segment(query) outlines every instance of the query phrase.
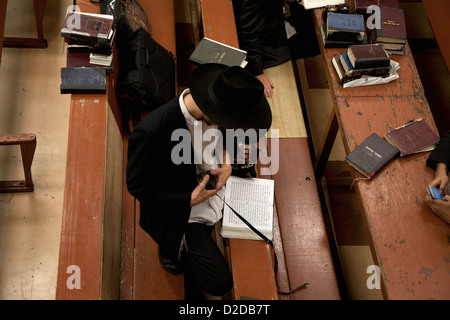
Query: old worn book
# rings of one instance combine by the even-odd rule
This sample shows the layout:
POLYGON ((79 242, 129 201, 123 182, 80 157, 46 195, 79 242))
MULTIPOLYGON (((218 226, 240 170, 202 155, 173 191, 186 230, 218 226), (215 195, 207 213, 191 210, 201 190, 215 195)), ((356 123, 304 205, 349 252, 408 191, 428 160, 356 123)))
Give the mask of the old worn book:
POLYGON ((61 79, 60 92, 63 94, 69 93, 78 94, 82 93, 91 94, 101 94, 106 93, 106 68, 84 67, 62 67, 61 70, 61 79))
POLYGON ((114 19, 112 15, 86 13, 77 11, 67 12, 61 31, 61 36, 65 38, 69 38, 102 43, 109 43, 114 33, 113 25, 114 23, 114 19))
POLYGON ((373 133, 345 157, 346 162, 352 167, 363 175, 368 179, 372 179, 382 168, 399 154, 399 150, 394 146, 382 138, 378 134, 373 133))
POLYGON ((343 67, 345 71, 345 76, 348 77, 356 78, 365 75, 379 77, 377 76, 385 77, 389 75, 390 73, 390 65, 386 67, 366 68, 360 68, 358 69, 354 67, 351 63, 347 52, 342 52, 340 55, 340 60, 343 67))
POLYGON ((246 51, 230 46, 208 38, 203 37, 188 60, 196 65, 200 65, 206 63, 218 63, 223 64, 229 66, 239 66, 244 67, 247 63, 246 59, 247 55, 246 51))
POLYGON ((366 44, 368 40, 366 34, 364 34, 364 37, 362 42, 348 41, 342 41, 329 39, 327 36, 326 26, 327 25, 323 24, 320 30, 321 32, 322 38, 324 45, 325 48, 347 48, 351 45, 357 44, 366 44))
POLYGON ((353 45, 349 47, 347 51, 349 59, 352 65, 356 69, 361 69, 376 68, 389 67, 390 63, 390 59, 388 54, 382 45, 378 44, 366 44, 364 45, 353 45))
POLYGON ((405 44, 407 39, 405 21, 403 9, 399 8, 381 7, 381 29, 375 29, 375 38, 376 42, 380 42, 397 43, 405 44))
POLYGON ((440 139, 439 137, 424 119, 416 119, 408 123, 395 129, 388 131, 384 136, 386 140, 399 149, 401 153, 400 156, 404 156, 411 154, 433 150, 440 139))
POLYGON ((329 40, 342 41, 348 41, 356 43, 360 43, 364 40, 365 34, 365 30, 364 19, 362 15, 349 14, 339 13, 329 13, 327 16, 327 37, 329 40))
MULTIPOLYGON (((243 217, 254 227, 269 239, 272 240, 273 236, 274 194, 274 180, 270 179, 252 178, 242 178, 231 175, 227 182, 225 192, 225 202, 243 217)), ((225 204, 223 211, 222 229, 221 233, 223 237, 245 239, 264 240, 241 221, 237 215, 225 204)))

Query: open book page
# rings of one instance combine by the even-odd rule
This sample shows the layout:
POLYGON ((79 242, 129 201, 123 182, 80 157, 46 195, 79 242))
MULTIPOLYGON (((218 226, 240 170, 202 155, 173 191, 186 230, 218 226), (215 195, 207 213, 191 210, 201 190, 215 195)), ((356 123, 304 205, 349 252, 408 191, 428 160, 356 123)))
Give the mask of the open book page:
POLYGON ((302 0, 301 3, 305 8, 306 9, 311 9, 315 8, 324 7, 328 5, 338 5, 343 3, 346 1, 340 0, 302 0))
MULTIPOLYGON (((236 211, 262 233, 270 239, 272 239, 274 204, 274 180, 269 179, 251 178, 242 178, 231 176, 227 182, 225 193, 225 201, 236 211)), ((224 209, 222 227, 222 236, 230 238, 252 239, 263 240, 242 222, 231 210, 227 205, 224 205, 224 209)))

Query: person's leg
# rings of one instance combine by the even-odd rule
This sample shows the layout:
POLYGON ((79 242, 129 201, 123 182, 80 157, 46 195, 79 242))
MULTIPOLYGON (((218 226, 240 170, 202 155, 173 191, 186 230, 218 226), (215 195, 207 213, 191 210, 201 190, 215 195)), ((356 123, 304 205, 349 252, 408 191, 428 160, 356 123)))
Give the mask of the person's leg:
POLYGON ((209 227, 205 225, 197 223, 189 223, 185 233, 187 248, 183 253, 183 264, 185 268, 185 299, 189 300, 198 299, 203 299, 203 291, 214 296, 221 296, 228 292, 231 288, 233 283, 232 276, 227 263, 217 245, 212 238, 211 234, 213 227, 209 227))

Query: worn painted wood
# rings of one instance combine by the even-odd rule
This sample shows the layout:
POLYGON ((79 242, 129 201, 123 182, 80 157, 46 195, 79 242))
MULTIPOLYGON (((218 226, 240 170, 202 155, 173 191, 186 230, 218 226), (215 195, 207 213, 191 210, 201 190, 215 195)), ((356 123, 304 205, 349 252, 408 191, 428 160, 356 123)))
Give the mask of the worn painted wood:
MULTIPOLYGON (((312 164, 309 158, 309 150, 307 138, 279 139, 279 167, 277 172, 272 175, 275 182, 275 198, 284 250, 291 289, 306 282, 310 284, 306 288, 301 289, 293 294, 293 300, 329 300, 340 299, 340 295, 337 280, 323 216, 312 164)), ((271 148, 272 144, 269 140, 268 144, 271 148)), ((273 147, 270 154, 274 153, 273 147)))
POLYGON ((271 137, 274 129, 278 129, 278 133, 276 136, 280 138, 295 137, 307 137, 306 129, 301 108, 300 99, 297 93, 297 84, 296 84, 292 61, 290 60, 280 65, 265 69, 264 72, 274 83, 273 96, 267 99, 271 107, 272 113, 272 126, 268 133, 268 137, 271 137))
MULTIPOLYGON (((357 181, 356 192, 364 220, 369 234, 373 258, 376 263, 381 269, 381 284, 383 295, 386 299, 448 299, 450 295, 450 288, 448 232, 448 225, 432 214, 431 210, 424 204, 425 187, 433 178, 433 171, 426 167, 428 152, 403 158, 396 159, 387 166, 371 181, 357 181)), ((391 59, 400 62, 399 79, 385 85, 343 89, 338 80, 331 62, 332 55, 346 49, 326 49, 321 46, 323 60, 334 104, 334 113, 341 132, 345 150, 348 154, 367 137, 374 132, 382 136, 389 130, 404 124, 411 119, 422 118, 426 119, 433 129, 437 131, 409 46, 407 44, 405 56, 391 56, 391 59)), ((316 9, 313 13, 317 31, 322 22, 322 9, 316 9)), ((320 33, 316 31, 320 40, 320 33)))

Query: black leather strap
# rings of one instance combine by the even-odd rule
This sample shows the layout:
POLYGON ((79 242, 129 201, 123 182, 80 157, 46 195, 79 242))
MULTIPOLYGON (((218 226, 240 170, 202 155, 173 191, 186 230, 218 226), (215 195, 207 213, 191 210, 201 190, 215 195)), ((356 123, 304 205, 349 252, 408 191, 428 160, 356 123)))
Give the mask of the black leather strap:
POLYGON ((305 283, 300 285, 294 289, 289 291, 284 291, 280 289, 278 281, 278 261, 276 253, 273 244, 274 243, 258 230, 235 210, 222 198, 218 195, 216 194, 224 203, 224 204, 228 206, 233 213, 237 215, 237 217, 253 231, 272 247, 273 252, 274 256, 274 266, 275 278, 277 289, 280 294, 291 294, 302 288, 306 287, 309 283, 305 283))

